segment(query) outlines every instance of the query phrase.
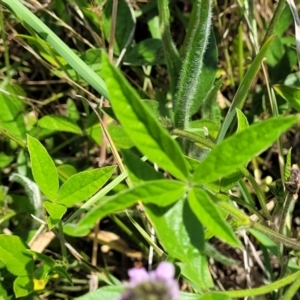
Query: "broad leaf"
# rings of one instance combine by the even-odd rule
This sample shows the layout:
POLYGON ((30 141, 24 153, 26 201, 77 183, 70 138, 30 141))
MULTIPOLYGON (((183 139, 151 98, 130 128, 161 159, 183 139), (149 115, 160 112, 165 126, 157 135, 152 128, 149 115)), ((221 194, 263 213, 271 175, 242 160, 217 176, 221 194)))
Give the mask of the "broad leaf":
POLYGON ((64 116, 52 115, 46 115, 40 119, 38 123, 40 127, 50 130, 56 131, 69 132, 77 134, 81 134, 82 132, 79 126, 64 116))
POLYGON ((164 207, 169 205, 177 200, 185 193, 186 187, 184 183, 178 181, 170 180, 158 180, 154 181, 149 181, 133 188, 125 190, 110 198, 101 202, 97 207, 93 209, 89 212, 82 218, 78 224, 78 228, 82 227, 87 228, 92 228, 96 221, 111 213, 113 213, 130 207, 134 204, 140 201, 144 203, 154 203, 160 206, 164 207))
POLYGON ((106 83, 109 91, 111 105, 117 117, 132 141, 141 152, 148 157, 151 161, 156 163, 162 168, 169 172, 174 176, 180 179, 187 180, 188 176, 188 171, 186 162, 178 145, 158 122, 146 106, 141 100, 137 93, 128 83, 123 76, 109 61, 106 55, 103 55, 103 75, 106 79, 106 83))
POLYGON ((31 166, 34 179, 43 193, 52 201, 56 199, 59 187, 58 175, 57 170, 53 161, 44 147, 38 140, 28 135, 27 137, 27 141, 31 162, 31 166))
POLYGON ((221 143, 214 147, 204 160, 200 164, 194 175, 194 182, 197 183, 211 182, 230 174, 234 173, 240 167, 253 157, 257 155, 266 149, 278 138, 280 134, 286 130, 298 121, 298 117, 294 116, 282 117, 272 118, 262 122, 253 125, 239 132, 228 138, 221 143))
POLYGON ((64 205, 68 207, 87 199, 95 193, 108 181, 115 169, 115 166, 110 166, 104 168, 81 172, 70 177, 61 187, 58 194, 57 198, 57 202, 64 205))
POLYGON ((156 233, 160 242, 169 255, 173 258, 180 260, 183 264, 184 275, 197 286, 201 289, 207 289, 213 285, 206 262, 206 258, 202 252, 204 249, 204 233, 202 224, 199 221, 186 200, 181 197, 181 199, 171 206, 165 207, 160 207, 151 203, 145 204, 145 210, 153 225, 156 233))
POLYGON ((241 245, 239 241, 235 235, 232 229, 223 217, 222 214, 206 192, 199 188, 193 188, 189 191, 188 200, 189 204, 192 210, 197 217, 200 222, 205 226, 217 237, 231 245, 235 247, 240 247, 241 245))

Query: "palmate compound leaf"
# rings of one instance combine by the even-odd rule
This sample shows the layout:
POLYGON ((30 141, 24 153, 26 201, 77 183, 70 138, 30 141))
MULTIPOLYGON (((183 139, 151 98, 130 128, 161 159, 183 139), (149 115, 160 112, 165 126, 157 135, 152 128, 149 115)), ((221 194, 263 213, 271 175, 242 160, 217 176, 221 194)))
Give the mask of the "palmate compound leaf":
POLYGON ((152 181, 149 181, 127 190, 123 191, 112 197, 102 202, 95 208, 90 211, 80 220, 75 229, 82 234, 86 233, 93 227, 97 220, 101 219, 107 215, 130 207, 139 201, 146 203, 153 203, 157 205, 165 207, 171 204, 180 198, 186 191, 186 185, 181 182, 173 180, 156 180, 152 181))
POLYGON ((55 165, 53 161, 47 151, 41 143, 36 139, 28 135, 27 136, 27 143, 31 161, 31 166, 34 179, 37 184, 42 192, 52 201, 56 200, 57 195, 59 187, 58 173, 55 165))
POLYGON ((58 194, 56 203, 62 204, 68 207, 87 199, 97 192, 109 179, 115 170, 115 166, 110 166, 102 168, 86 171, 78 173, 70 177, 61 187, 58 194))
POLYGON ((141 100, 138 94, 129 84, 119 70, 114 67, 109 61, 104 52, 102 56, 103 66, 102 73, 108 88, 110 98, 110 102, 114 112, 123 127, 136 147, 153 162, 179 179, 187 181, 189 174, 186 161, 179 146, 168 133, 160 124, 145 104, 141 100))
POLYGON ((300 117, 294 116, 287 117, 282 117, 272 118, 253 125, 241 131, 226 139, 212 149, 212 150, 200 164, 194 174, 193 183, 208 183, 220 179, 220 178, 233 173, 240 167, 247 163, 250 159, 259 154, 269 147, 280 135, 282 133, 298 121, 300 117))

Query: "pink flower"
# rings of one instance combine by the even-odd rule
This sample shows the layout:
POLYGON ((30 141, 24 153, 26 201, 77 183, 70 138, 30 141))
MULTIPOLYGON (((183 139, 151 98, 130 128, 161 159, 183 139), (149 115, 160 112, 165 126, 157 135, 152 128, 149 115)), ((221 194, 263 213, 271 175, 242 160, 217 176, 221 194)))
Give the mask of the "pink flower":
POLYGON ((120 300, 174 300, 178 299, 179 295, 179 287, 177 282, 174 278, 175 272, 174 266, 170 263, 166 262, 161 262, 156 270, 148 273, 144 268, 136 268, 129 270, 128 274, 130 279, 129 282, 125 282, 125 292, 117 299, 120 300))

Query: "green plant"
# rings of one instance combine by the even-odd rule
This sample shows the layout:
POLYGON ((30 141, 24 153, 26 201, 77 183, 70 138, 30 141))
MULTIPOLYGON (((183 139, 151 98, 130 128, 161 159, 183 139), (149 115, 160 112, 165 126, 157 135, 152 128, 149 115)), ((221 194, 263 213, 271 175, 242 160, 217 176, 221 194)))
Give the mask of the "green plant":
MULTIPOLYGON (((158 261, 166 258, 178 267, 178 273, 190 286, 190 292, 182 292, 179 299, 226 299, 271 294, 279 297, 287 285, 292 284, 285 297, 291 297, 297 292, 299 271, 288 273, 299 266, 288 264, 290 255, 286 249, 300 250, 300 243, 291 237, 285 226, 291 202, 298 192, 298 176, 291 171, 291 153, 284 159, 281 135, 299 122, 299 116, 278 100, 269 85, 264 58, 268 58, 270 69, 282 63, 284 55, 290 58, 286 76, 290 73, 297 56, 288 47, 283 35, 291 20, 286 9, 283 14, 287 19, 280 22, 278 18, 283 1, 279 5, 263 44, 259 47, 250 0, 239 4, 252 36, 253 58, 245 73, 240 72, 238 86, 225 115, 216 100, 222 81, 217 79, 217 45, 212 26, 213 0, 194 0, 186 26, 186 37, 178 50, 171 36, 169 0, 157 1, 159 15, 148 21, 152 38, 134 44, 132 36, 136 20, 132 7, 125 1, 120 1, 118 13, 115 9, 116 1, 99 2, 103 7, 103 18, 99 31, 99 19, 78 0, 75 5, 82 9, 82 20, 87 19, 90 31, 98 44, 94 46, 68 28, 78 40, 78 53, 72 50, 42 21, 17 0, 1 0, 2 4, 9 9, 31 35, 19 35, 53 74, 75 89, 85 114, 81 114, 72 98, 67 99, 65 115, 46 114, 41 117, 24 113, 28 107, 20 98, 27 94, 19 86, 11 81, 7 71, 0 98, 3 110, 0 114, 0 129, 12 151, 22 148, 17 157, 17 165, 9 180, 23 186, 27 203, 27 219, 17 224, 14 236, 0 235, 1 273, 14 279, 12 288, 0 282, 5 299, 40 294, 33 284, 44 279, 45 285, 58 274, 72 284, 72 266, 68 251, 76 258, 75 262, 99 275, 101 270, 87 261, 66 239, 85 237, 92 231, 99 234, 99 221, 108 216, 115 221, 146 254, 148 244, 155 251, 154 258, 158 261), (280 260, 280 274, 276 279, 269 274, 270 283, 262 287, 230 291, 217 291, 211 275, 208 258, 226 265, 235 264, 234 260, 220 253, 211 242, 212 236, 234 248, 243 249, 243 244, 237 233, 243 231, 255 236, 267 259, 272 252, 280 260), (264 191, 247 168, 251 164, 255 170, 262 153, 272 146, 277 141, 281 173, 281 188, 271 187, 278 202, 283 208, 278 228, 269 225, 277 215, 269 209, 264 191), (57 156, 64 147, 71 147, 76 154, 82 152, 77 147, 85 138, 97 142, 106 154, 106 140, 114 160, 113 165, 91 169, 89 163, 80 163, 75 167, 70 157, 57 156), (131 66, 128 72, 135 72, 137 78, 146 86, 152 66, 166 62, 170 85, 166 88, 157 83, 157 90, 153 91, 158 100, 149 100, 151 93, 130 84, 121 70, 111 62, 113 55, 131 66), (28 251, 29 231, 25 237, 17 232, 24 224, 36 233, 37 221, 43 230, 45 226, 54 233, 60 243, 61 257, 59 261, 35 251, 28 251), (267 116, 262 121, 258 116, 261 109, 250 108, 244 103, 251 93, 269 100, 263 104, 267 116), (251 87, 262 66, 266 90, 252 91, 251 87), (108 100, 111 107, 100 106, 97 95, 88 90, 88 84, 108 100), (124 15, 129 21, 114 32, 114 21, 124 22, 124 15), (243 178, 247 178, 257 197, 258 206, 243 178), (282 188, 287 181, 296 187, 295 191, 282 188), (144 81, 137 66, 143 66, 146 76, 144 81), (239 195, 233 196, 231 191, 235 186, 239 186, 239 195), (109 43, 108 51, 99 49, 105 45, 105 38, 109 43), (79 49, 87 46, 91 48, 81 54, 79 49), (154 22, 159 22, 160 31, 155 30, 154 22), (281 46, 279 56, 274 43, 281 46), (115 35, 115 44, 111 41, 110 34, 115 35), (35 215, 35 221, 28 217, 28 213, 35 215), (14 244, 14 251, 9 254, 9 247, 14 244), (34 257, 42 264, 35 266, 34 257), (151 238, 154 231, 158 241, 151 238), (108 115, 114 123, 108 124, 108 115), (256 216, 261 222, 254 221, 256 216)), ((120 282, 109 274, 104 281, 109 285, 76 299, 114 299, 123 291, 120 282)), ((6 224, 22 212, 18 204, 18 195, 11 195, 10 204, 4 202, 9 190, 3 185, 1 203, 4 214, 0 222, 6 224)), ((294 109, 299 110, 295 88, 277 85, 273 87, 294 109)), ((2 153, 2 168, 10 165, 15 156, 2 153)), ((59 20, 61 26, 67 27, 68 16, 61 13, 59 20)), ((62 91, 46 100, 50 103, 66 95, 62 91)), ((4 53, 6 68, 11 70, 7 48, 4 53)), ((269 79, 277 83, 279 74, 274 72, 269 79)), ((153 3, 149 3, 144 9, 153 12, 153 3)), ((63 6, 63 1, 58 1, 57 7, 63 6)), ((270 274, 273 266, 268 266, 270 274)))

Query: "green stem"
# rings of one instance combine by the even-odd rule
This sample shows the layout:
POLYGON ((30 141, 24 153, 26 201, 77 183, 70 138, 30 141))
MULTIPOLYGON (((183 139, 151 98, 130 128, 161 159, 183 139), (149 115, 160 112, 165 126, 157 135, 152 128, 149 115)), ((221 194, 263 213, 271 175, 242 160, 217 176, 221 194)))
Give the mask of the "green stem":
POLYGON ((244 57, 243 40, 243 24, 240 24, 238 28, 238 57, 239 75, 239 82, 241 82, 244 76, 244 57))
MULTIPOLYGON (((10 67, 9 50, 6 41, 7 40, 6 35, 6 31, 4 23, 4 18, 3 9, 0 9, 0 21, 1 37, 3 42, 2 45, 4 50, 3 53, 5 64, 6 69, 6 73, 9 74, 10 67)), ((11 77, 10 75, 9 77, 11 77)))
POLYGON ((211 149, 215 146, 215 144, 209 140, 198 135, 184 130, 178 129, 176 128, 171 131, 171 134, 179 136, 190 140, 203 146, 207 147, 211 149))
POLYGON ((258 217, 261 221, 265 221, 265 219, 263 215, 258 211, 250 205, 243 200, 231 195, 228 197, 233 201, 245 208, 249 210, 249 212, 250 212, 258 217))
POLYGON ((219 207, 220 207, 226 211, 234 217, 239 220, 239 222, 238 226, 241 227, 249 227, 255 229, 266 235, 271 239, 276 242, 281 243, 283 243, 286 247, 291 248, 298 250, 300 250, 300 244, 297 240, 288 238, 285 236, 275 231, 260 224, 261 223, 254 222, 245 214, 241 211, 233 206, 229 203, 224 201, 220 201, 216 196, 215 198, 216 200, 219 207))
POLYGON ((62 221, 61 220, 58 222, 58 226, 59 234, 62 238, 59 239, 61 247, 62 255, 63 261, 66 266, 68 265, 67 254, 67 250, 64 242, 63 239, 64 234, 63 229, 62 221))
POLYGON ((294 298, 292 297, 296 294, 300 287, 300 278, 298 278, 289 288, 285 293, 283 300, 290 300, 294 298))
POLYGON ((236 298, 249 297, 261 295, 269 293, 285 286, 291 283, 296 280, 298 281, 300 276, 300 271, 299 271, 295 273, 277 281, 268 285, 266 285, 262 287, 251 289, 242 290, 234 291, 229 291, 217 293, 212 294, 228 296, 231 298, 236 298))
POLYGON ((293 199, 293 195, 292 197, 291 193, 287 193, 286 200, 284 204, 283 211, 280 220, 279 229, 279 233, 282 234, 283 234, 284 229, 286 221, 287 216, 289 211, 290 206, 293 199))
POLYGON ((0 125, 0 132, 10 139, 14 141, 16 143, 23 148, 27 149, 26 143, 24 142, 20 139, 14 135, 12 134, 6 129, 0 125))
POLYGON ((297 240, 288 238, 287 237, 272 230, 258 223, 252 222, 251 221, 251 226, 252 228, 257 230, 266 235, 271 239, 276 242, 282 243, 285 246, 289 248, 292 248, 296 250, 300 250, 300 244, 297 240))
POLYGON ((282 12, 285 6, 286 2, 285 0, 280 0, 276 8, 272 19, 265 35, 262 44, 264 44, 267 40, 273 33, 276 25, 278 22, 282 12))
MULTIPOLYGON (((283 210, 281 216, 279 226, 279 233, 283 235, 286 222, 287 216, 289 212, 290 206, 293 199, 293 195, 292 194, 288 192, 286 196, 286 200, 284 204, 283 210)), ((280 276, 279 278, 283 278, 285 275, 287 271, 289 255, 285 255, 284 243, 280 243, 279 246, 279 258, 281 267, 280 276)), ((278 296, 283 294, 281 289, 278 294, 278 296)))
POLYGON ((267 208, 264 195, 263 194, 255 179, 246 168, 242 167, 240 169, 244 176, 248 178, 248 179, 251 183, 255 191, 259 202, 265 217, 269 220, 271 217, 271 216, 267 208))

